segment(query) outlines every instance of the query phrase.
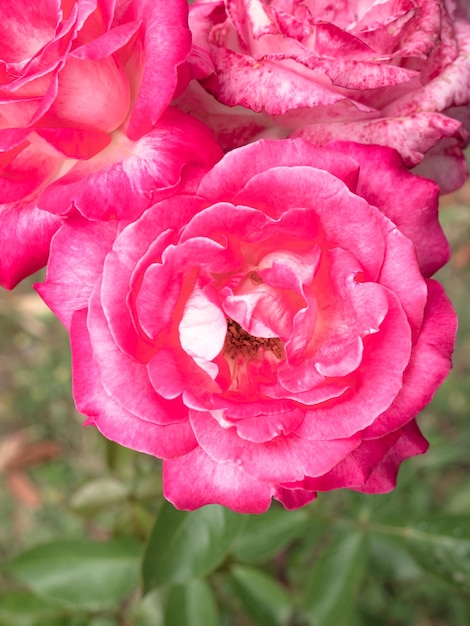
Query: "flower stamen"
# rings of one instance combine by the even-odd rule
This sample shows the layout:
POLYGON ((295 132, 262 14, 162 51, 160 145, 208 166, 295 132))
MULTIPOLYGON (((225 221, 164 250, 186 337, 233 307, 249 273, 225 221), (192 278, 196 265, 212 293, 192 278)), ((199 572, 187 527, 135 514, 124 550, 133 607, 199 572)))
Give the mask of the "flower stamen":
POLYGON ((238 323, 227 317, 227 332, 223 349, 224 355, 230 359, 234 360, 241 356, 248 359, 255 358, 261 348, 266 351, 271 351, 276 358, 280 360, 285 358, 284 344, 280 338, 263 338, 252 336, 241 327, 238 323))

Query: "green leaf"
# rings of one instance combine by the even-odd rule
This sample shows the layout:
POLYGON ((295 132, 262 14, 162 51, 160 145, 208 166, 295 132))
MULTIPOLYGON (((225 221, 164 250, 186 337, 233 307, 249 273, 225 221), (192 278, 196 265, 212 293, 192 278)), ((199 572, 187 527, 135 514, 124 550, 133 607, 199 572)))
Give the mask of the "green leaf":
POLYGON ((139 584, 139 558, 142 548, 137 542, 129 540, 115 540, 104 542, 78 541, 60 541, 35 547, 20 555, 10 564, 9 571, 19 580, 39 595, 59 602, 64 605, 78 607, 84 609, 100 609, 114 607, 117 602, 127 597, 139 584))
POLYGON ((43 626, 46 624, 50 626, 62 625, 63 608, 59 607, 44 600, 27 591, 11 591, 9 592, 0 594, 0 626, 43 626))
POLYGON ((209 505, 192 512, 178 511, 170 503, 165 503, 161 509, 151 534, 144 557, 143 566, 144 592, 169 583, 182 583, 194 578, 202 578, 212 571, 225 559, 235 538, 245 521, 243 516, 218 505, 209 505))
POLYGON ((304 604, 312 626, 340 626, 348 624, 348 616, 354 611, 357 595, 365 572, 366 558, 366 550, 364 533, 354 530, 346 530, 334 535, 331 542, 315 563, 307 584, 304 604))
POLYGON ((403 539, 415 560, 428 572, 465 591, 470 593, 470 518, 466 516, 440 516, 408 522, 402 526, 373 524, 370 526, 372 531, 398 536, 403 539))
POLYGON ((78 513, 87 514, 109 506, 126 500, 129 494, 129 488, 121 482, 111 477, 102 477, 90 481, 81 486, 72 496, 70 503, 71 508, 78 513))
POLYGON ((233 554, 238 560, 249 562, 255 562, 269 559, 290 542, 301 535, 309 523, 308 513, 304 510, 288 511, 272 506, 267 512, 261 515, 248 515, 246 524, 234 543, 233 554))
POLYGON ((166 605, 164 622, 165 626, 219 626, 220 622, 217 604, 213 592, 206 582, 202 580, 194 579, 182 585, 173 586, 169 591, 166 605))
POLYGON ((235 592, 249 616, 260 626, 282 626, 287 623, 293 608, 285 589, 274 579, 263 571, 252 567, 237 565, 231 569, 231 581, 235 592))
POLYGON ((144 597, 138 600, 133 606, 129 621, 132 626, 165 626, 164 622, 163 607, 164 603, 163 598, 166 590, 163 590, 155 590, 149 593, 144 597))
POLYGON ((368 539, 369 552, 371 559, 371 565, 377 573, 387 579, 391 579, 396 581, 407 582, 415 581, 423 577, 423 570, 418 565, 415 560, 411 555, 407 545, 399 537, 380 535, 371 533, 368 539))

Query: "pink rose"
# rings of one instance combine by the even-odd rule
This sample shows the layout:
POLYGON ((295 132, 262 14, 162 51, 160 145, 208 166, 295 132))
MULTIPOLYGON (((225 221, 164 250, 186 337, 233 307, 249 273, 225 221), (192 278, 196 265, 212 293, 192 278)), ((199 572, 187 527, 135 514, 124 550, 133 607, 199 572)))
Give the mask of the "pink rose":
POLYGON ((154 201, 156 189, 177 185, 184 163, 211 165, 220 157, 219 149, 203 128, 178 111, 167 108, 179 85, 180 68, 190 51, 191 39, 187 24, 187 0, 175 0, 170 4, 148 0, 134 0, 116 3, 109 0, 73 0, 69 2, 20 0, 0 4, 0 250, 0 283, 12 288, 17 282, 43 265, 47 260, 50 238, 72 206, 91 219, 133 218, 154 201))
POLYGON ((339 142, 322 149, 300 140, 260 141, 230 152, 202 178, 196 191, 161 200, 124 229, 116 222, 90 222, 80 216, 70 217, 54 237, 46 282, 36 288, 70 330, 73 364, 73 386, 77 407, 107 438, 163 459, 164 493, 178 508, 191 509, 216 502, 241 512, 259 513, 267 509, 273 496, 290 510, 313 500, 317 491, 345 487, 375 494, 393 489, 401 461, 428 448, 414 420, 449 371, 456 326, 455 314, 440 285, 427 277, 446 261, 449 249, 437 220, 437 185, 408 173, 396 152, 387 148, 339 142))
POLYGON ((406 0, 375 2, 313 2, 309 0, 201 0, 190 7, 190 25, 194 42, 191 63, 196 78, 178 104, 212 126, 226 149, 241 145, 256 137, 304 137, 316 145, 323 145, 335 138, 393 147, 399 151, 408 167, 413 168, 422 162, 418 173, 436 179, 443 192, 454 190, 464 182, 467 172, 462 150, 469 137, 461 122, 470 130, 470 25, 465 2, 461 0, 406 0))

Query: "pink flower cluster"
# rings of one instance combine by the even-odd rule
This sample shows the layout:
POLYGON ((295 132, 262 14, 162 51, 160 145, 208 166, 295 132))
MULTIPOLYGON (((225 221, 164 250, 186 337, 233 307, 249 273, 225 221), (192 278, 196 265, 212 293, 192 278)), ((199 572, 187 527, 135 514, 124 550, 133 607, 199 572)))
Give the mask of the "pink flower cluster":
POLYGON ((437 216, 439 192, 458 187, 466 177, 462 152, 470 127, 470 22, 463 3, 456 0, 314 3, 309 0, 223 0, 163 3, 152 0, 45 0, 38 4, 22 1, 0 5, 0 158, 0 281, 7 289, 48 263, 47 278, 36 290, 70 331, 73 367, 73 393, 78 410, 110 440, 163 459, 164 495, 179 508, 190 509, 217 502, 240 512, 263 513, 275 497, 289 510, 307 504, 321 491, 343 488, 382 494, 394 487, 400 462, 428 448, 415 419, 448 373, 457 324, 452 306, 432 274, 447 261, 449 250, 437 216), (417 166, 424 179, 408 170, 417 166))

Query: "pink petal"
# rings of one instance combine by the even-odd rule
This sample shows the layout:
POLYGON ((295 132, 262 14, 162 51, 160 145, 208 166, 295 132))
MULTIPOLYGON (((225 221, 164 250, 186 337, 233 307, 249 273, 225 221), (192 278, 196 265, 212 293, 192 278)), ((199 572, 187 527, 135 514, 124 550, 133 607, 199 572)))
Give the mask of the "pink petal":
MULTIPOLYGON (((72 128, 40 128, 34 129, 35 134, 46 140, 46 142, 67 157, 75 159, 89 159, 99 152, 105 149, 111 140, 110 136, 104 132, 72 128)), ((34 136, 29 139, 34 142, 34 136)))
MULTIPOLYGON (((158 203, 120 233, 107 257, 104 269, 101 302, 111 332, 121 351, 145 364, 155 352, 154 339, 166 327, 171 328, 172 318, 181 287, 181 276, 176 273, 173 263, 159 264, 164 249, 174 241, 173 228, 177 230, 199 207, 198 200, 191 196, 184 197, 174 196, 158 203)), ((179 320, 175 319, 172 323, 176 326, 179 320)))
POLYGON ((14 288, 21 280, 37 271, 45 265, 47 261, 52 237, 60 226, 62 219, 37 209, 35 202, 19 202, 0 206, 0 284, 9 289, 14 288))
POLYGON ((269 508, 274 490, 274 485, 260 481, 246 474, 235 463, 218 463, 212 459, 200 447, 180 458, 164 462, 163 469, 164 497, 173 503, 176 508, 184 510, 192 510, 208 504, 219 504, 241 513, 259 514, 265 512, 269 508))
MULTIPOLYGON (((314 325, 315 298, 309 299, 305 294, 303 280, 308 286, 313 281, 320 257, 320 250, 313 245, 311 249, 303 250, 298 253, 277 249, 273 243, 278 235, 287 240, 291 234, 295 237, 298 233, 293 217, 294 209, 279 220, 266 223, 265 227, 259 230, 259 242, 254 243, 254 250, 250 255, 256 266, 255 280, 249 271, 244 279, 233 286, 222 289, 221 294, 224 298, 222 305, 226 314, 238 323, 251 335, 266 338, 280 337, 287 342, 293 333, 294 324, 298 325, 295 340, 297 344, 308 340, 309 330, 314 325), (252 253, 259 249, 261 258, 257 260, 252 253), (268 251, 274 247, 274 251, 263 255, 261 245, 268 251), (289 225, 294 232, 289 232, 289 225), (304 332, 300 330, 301 325, 304 332)), ((310 234, 314 236, 316 217, 302 209, 303 226, 310 227, 313 220, 314 225, 310 234)))
POLYGON ((337 152, 325 149, 321 150, 302 140, 274 141, 262 140, 227 153, 203 178, 198 190, 198 194, 209 199, 220 201, 232 201, 233 197, 256 175, 274 167, 289 166, 309 166, 313 168, 326 170, 342 181, 354 192, 358 174, 358 164, 344 155, 339 156, 337 152))
MULTIPOLYGON (((215 461, 222 463, 229 462, 237 465, 251 476, 263 481, 274 482, 291 482, 301 480, 306 476, 317 476, 326 473, 360 443, 359 438, 352 436, 346 439, 323 441, 311 441, 291 435, 286 436, 280 435, 271 440, 262 444, 240 439, 234 427, 223 429, 211 414, 198 411, 190 411, 190 421, 199 444, 215 461)), ((258 419, 262 420, 264 416, 260 415, 258 419)), ((278 432, 283 431, 279 427, 278 432)))
POLYGON ((274 496, 275 499, 282 503, 282 504, 286 510, 294 510, 304 506, 317 498, 317 492, 300 488, 286 487, 277 484, 274 496))
POLYGON ((459 122, 437 113, 429 112, 418 112, 408 116, 383 118, 360 121, 328 123, 330 124, 317 123, 306 126, 292 133, 290 137, 303 137, 315 145, 324 145, 335 139, 342 140, 346 138, 350 141, 366 144, 377 144, 394 148, 399 152, 409 168, 416 165, 422 160, 425 153, 440 140, 444 137, 458 137, 461 133, 459 122))
POLYGON ((177 359, 173 350, 164 348, 158 351, 150 360, 147 367, 150 382, 157 393, 166 399, 173 399, 181 395, 187 385, 187 381, 185 376, 186 372, 181 368, 181 364, 177 359))
POLYGON ((411 171, 419 176, 423 176, 434 181, 438 184, 442 194, 450 193, 460 188, 465 182, 468 177, 468 169, 466 159, 462 149, 462 142, 452 138, 443 138, 429 150, 426 153, 423 160, 411 171))
POLYGON ((208 129, 188 116, 174 109, 168 109, 155 128, 136 142, 131 141, 121 134, 115 134, 112 143, 94 158, 79 162, 64 176, 51 185, 40 197, 40 206, 52 212, 66 213, 73 203, 82 214, 90 219, 113 219, 132 220, 139 216, 145 209, 163 195, 163 190, 169 190, 179 183, 183 167, 189 162, 206 169, 221 157, 221 152, 208 129))
POLYGON ((457 320, 455 313, 441 285, 432 279, 426 282, 428 287, 428 297, 421 332, 413 349, 409 365, 404 374, 402 387, 393 404, 370 426, 365 430, 365 437, 377 437, 382 436, 391 430, 405 425, 423 409, 431 400, 434 394, 447 375, 451 367, 451 355, 454 348, 457 320))
POLYGON ((445 0, 445 6, 450 15, 453 19, 461 18, 465 20, 468 16, 468 3, 464 0, 445 0))
MULTIPOLYGON (((228 234, 233 237, 238 246, 240 240, 248 239, 250 234, 257 234, 267 222, 268 218, 263 212, 253 208, 241 206, 236 207, 232 204, 227 202, 217 202, 196 214, 181 231, 180 241, 185 242, 192 238, 210 237, 214 240, 226 243, 228 234)), ((243 258, 239 252, 239 263, 244 263, 243 258)), ((207 200, 203 198, 200 203, 207 204, 207 200)))
POLYGON ((258 39, 269 33, 274 34, 278 32, 278 28, 272 11, 267 3, 262 2, 262 0, 227 0, 226 5, 227 14, 230 21, 247 48, 258 39))
POLYGON ((315 212, 323 229, 325 238, 331 245, 335 244, 353 254, 362 268, 367 271, 367 280, 376 279, 383 260, 384 247, 383 238, 374 219, 374 210, 360 197, 351 193, 344 183, 328 172, 310 167, 294 167, 273 167, 267 171, 254 175, 235 197, 234 202, 250 206, 262 206, 277 218, 291 207, 301 207, 315 212))
POLYGON ((0 194, 2 205, 31 199, 32 193, 37 197, 40 191, 47 183, 52 178, 56 175, 60 165, 60 160, 42 152, 32 145, 27 145, 26 142, 16 148, 12 148, 8 153, 1 155, 4 165, 0 179, 0 194))
MULTIPOLYGON (((307 53, 303 50, 299 50, 299 53, 265 53, 262 58, 271 63, 276 68, 275 73, 284 72, 283 64, 289 69, 285 62, 294 63, 300 73, 304 75, 316 89, 325 81, 319 81, 318 76, 323 74, 328 77, 335 88, 346 89, 352 94, 356 91, 364 91, 395 86, 410 82, 418 77, 418 72, 397 66, 384 64, 379 62, 352 60, 345 58, 326 59, 307 53)), ((350 97, 351 101, 358 111, 374 112, 372 108, 366 108, 365 104, 359 104, 350 97)), ((276 112, 266 111, 270 113, 281 114, 287 111, 276 112)), ((329 104, 329 102, 322 103, 321 98, 317 104, 329 104)), ((342 91, 338 90, 338 95, 344 95, 342 91)), ((295 106, 290 108, 299 108, 295 106)))
MULTIPOLYGON (((195 80, 191 80, 188 86, 180 96, 172 102, 175 107, 191 115, 204 123, 213 130, 219 144, 225 152, 236 147, 243 146, 274 125, 268 117, 250 111, 243 107, 229 107, 220 103, 195 80)), ((279 137, 286 137, 287 131, 279 130, 279 137)))
MULTIPOLYGON (((274 416, 292 412, 297 406, 287 398, 273 399, 261 396, 257 392, 257 397, 247 402, 246 396, 238 396, 235 394, 214 394, 211 400, 212 406, 216 411, 222 408, 224 419, 238 424, 240 420, 259 418, 263 416, 274 416)), ((288 419, 289 421, 294 418, 289 415, 288 419)), ((221 415, 218 412, 216 416, 221 415)))
POLYGON ((414 17, 406 26, 403 30, 402 40, 397 48, 397 54, 406 57, 413 57, 425 60, 436 50, 436 39, 439 44, 439 38, 442 37, 442 23, 441 8, 438 3, 424 1, 420 0, 415 6, 414 17))
POLYGON ((97 0, 97 4, 100 10, 103 20, 105 29, 109 29, 112 23, 114 13, 115 9, 115 0, 97 0))
MULTIPOLYGON (((300 73, 294 72, 289 68, 284 68, 278 63, 273 63, 269 61, 257 61, 251 57, 238 54, 227 49, 213 47, 212 56, 216 70, 216 78, 211 77, 203 82, 204 87, 216 96, 218 100, 230 106, 242 105, 256 112, 265 112, 272 115, 281 115, 290 110, 302 107, 314 107, 320 105, 332 105, 345 99, 342 94, 333 89, 311 80, 311 76, 305 77, 300 73)), ((355 102, 356 108, 370 112, 370 108, 355 102)))
POLYGON ((192 36, 193 44, 201 46, 207 43, 210 33, 214 23, 222 23, 226 20, 225 0, 211 0, 211 2, 201 2, 198 0, 190 4, 188 20, 192 36))
MULTIPOLYGON (((103 263, 115 239, 117 228, 117 222, 89 222, 76 214, 65 220, 52 242, 46 282, 34 286, 46 303, 68 329, 70 329, 71 319, 75 311, 86 308, 93 289, 103 270, 103 263)), ((58 217, 41 211, 52 220, 61 221, 58 217)))
MULTIPOLYGON (((204 409, 210 405, 211 396, 220 391, 218 384, 212 380, 217 376, 217 371, 212 372, 210 367, 206 364, 200 365, 177 346, 173 346, 171 342, 166 342, 162 348, 152 356, 147 365, 148 378, 155 392, 164 399, 172 399, 182 396, 180 402, 184 404, 185 409, 194 405, 201 405, 204 409)), ((217 370, 217 364, 209 362, 213 369, 217 370)))
POLYGON ((77 125, 106 132, 110 132, 118 128, 128 115, 131 97, 128 80, 124 68, 119 66, 112 56, 98 59, 76 58, 69 56, 65 66, 59 74, 57 96, 49 110, 50 114, 54 116, 64 124, 77 125))
POLYGON ((385 410, 391 406, 403 386, 403 374, 409 362, 411 353, 411 333, 406 316, 395 295, 386 290, 389 301, 389 310, 377 333, 369 335, 364 342, 364 355, 360 366, 353 377, 348 380, 352 387, 351 392, 333 402, 315 406, 312 410, 306 412, 306 418, 295 432, 301 437, 314 440, 348 437, 372 424, 385 410))
MULTIPOLYGON (((152 269, 162 266, 152 266, 143 277, 138 265, 145 266, 143 260, 133 265, 132 253, 135 253, 137 242, 132 242, 128 255, 123 254, 122 241, 118 238, 115 247, 106 258, 103 273, 103 283, 101 293, 101 304, 112 335, 119 349, 134 359, 144 364, 155 354, 156 348, 154 344, 155 335, 168 323, 175 304, 173 297, 165 300, 165 307, 158 307, 161 297, 166 291, 168 283, 163 279, 149 285, 153 288, 147 303, 145 296, 147 289, 138 287, 146 285, 152 269), (153 313, 153 327, 146 323, 147 306, 153 313), (156 328, 158 329, 156 333, 151 332, 156 328), (163 317, 163 324, 159 324, 163 317)), ((173 238, 171 231, 158 235, 148 250, 142 249, 144 258, 154 252, 158 255, 163 245, 171 242, 173 238)), ((177 294, 180 286, 174 279, 173 295, 177 294)))
POLYGON ((101 382, 93 360, 93 353, 86 323, 86 310, 81 310, 74 313, 71 324, 71 340, 73 364, 73 389, 75 401, 79 411, 89 416, 86 423, 95 425, 102 434, 110 439, 135 450, 166 459, 184 455, 195 448, 197 444, 188 421, 162 426, 149 419, 142 419, 128 411, 111 395, 107 393, 101 382))
POLYGON ((11 157, 7 152, 20 145, 32 132, 30 128, 2 128, 0 131, 0 145, 2 162, 11 162, 11 157))
POLYGON ((178 79, 177 66, 183 62, 189 53, 191 45, 191 37, 187 24, 188 6, 186 0, 174 0, 170 5, 152 0, 135 0, 135 19, 143 21, 142 34, 138 45, 142 52, 143 64, 135 68, 136 74, 141 75, 141 79, 136 100, 133 105, 128 132, 129 139, 135 140, 149 131, 151 127, 155 124, 169 104, 174 95, 178 79))
POLYGON ((428 448, 428 443, 425 438, 421 434, 414 420, 404 427, 403 434, 398 440, 396 444, 390 448, 381 463, 376 467, 368 478, 364 486, 357 490, 367 493, 387 493, 396 487, 397 475, 400 464, 406 459, 426 452, 428 448))
POLYGON ((237 323, 252 336, 267 338, 280 337, 284 338, 290 335, 292 328, 292 313, 279 298, 277 292, 263 285, 263 287, 249 294, 235 295, 231 292, 226 295, 223 302, 223 309, 226 315, 237 323))
POLYGON ((343 488, 354 489, 359 489, 365 485, 369 477, 375 468, 380 465, 386 456, 403 434, 402 430, 398 429, 377 439, 364 441, 329 472, 322 476, 315 478, 308 477, 299 484, 304 488, 310 490, 327 491, 343 488))
POLYGON ((454 25, 455 34, 459 47, 459 53, 457 58, 446 66, 437 76, 418 89, 393 102, 383 110, 383 115, 396 117, 413 114, 417 111, 444 111, 450 107, 468 104, 470 97, 470 64, 468 60, 470 53, 470 23, 466 21, 457 21, 454 25))
POLYGON ((92 40, 76 48, 71 52, 70 56, 74 58, 85 59, 102 59, 110 56, 128 43, 132 37, 138 30, 140 26, 140 22, 136 21, 131 21, 115 27, 92 40))
POLYGON ((129 412, 144 420, 163 425, 181 422, 187 420, 187 409, 180 400, 167 401, 156 394, 149 380, 146 365, 136 361, 122 352, 116 344, 110 332, 108 324, 101 307, 100 296, 101 283, 97 283, 90 300, 87 323, 95 363, 98 375, 106 392, 129 412))
POLYGON ((308 25, 309 34, 301 40, 303 45, 314 53, 317 58, 333 59, 340 62, 342 58, 345 59, 361 59, 365 61, 374 55, 374 51, 356 35, 346 31, 342 28, 329 21, 318 21, 308 25))
POLYGON ((413 343, 420 332, 428 294, 426 283, 423 278, 417 262, 415 245, 396 228, 392 226, 388 220, 384 217, 384 235, 386 239, 385 259, 380 273, 379 282, 393 291, 398 297, 409 321, 412 332, 413 343))
POLYGON ((239 419, 230 418, 226 416, 225 420, 235 426, 238 435, 241 439, 258 444, 265 443, 272 440, 279 435, 289 435, 304 420, 304 411, 299 408, 293 408, 293 410, 271 415, 258 415, 252 418, 246 417, 239 419))
POLYGON ((9 63, 20 63, 28 60, 41 50, 43 46, 53 39, 59 22, 60 4, 59 0, 45 0, 40 3, 3 3, 0 7, 0 39, 2 43, 2 59, 9 63))
MULTIPOLYGON (((305 360, 305 365, 300 372, 307 378, 304 387, 308 390, 303 392, 293 391, 289 391, 279 382, 273 385, 264 384, 260 386, 260 391, 270 398, 280 400, 294 400, 308 406, 316 405, 331 400, 338 398, 352 389, 346 380, 343 384, 335 382, 331 383, 326 382, 324 377, 316 372, 315 367, 315 357, 311 357, 305 360)), ((299 374, 294 369, 293 372, 299 374)), ((295 385, 291 384, 292 388, 295 385)))
POLYGON ((428 444, 421 434, 414 420, 406 426, 376 439, 365 441, 334 468, 323 476, 316 478, 307 478, 299 483, 293 485, 309 490, 328 491, 333 489, 346 488, 352 489, 367 493, 387 493, 395 487, 399 466, 406 459, 426 452, 428 444))
MULTIPOLYGON (((164 235, 156 240, 156 251, 151 245, 147 257, 143 257, 135 269, 131 282, 126 286, 126 276, 116 279, 116 285, 122 284, 124 298, 135 320, 135 327, 144 330, 149 337, 159 345, 165 336, 179 345, 179 325, 183 316, 185 304, 195 286, 198 273, 198 264, 201 269, 199 283, 204 290, 212 280, 203 270, 226 273, 233 270, 233 263, 225 248, 212 240, 203 238, 186 241, 177 246, 171 245, 171 232, 167 240, 168 245, 164 251, 158 249, 161 239, 165 240, 164 235)), ((112 316, 113 306, 106 305, 110 312, 110 323, 122 349, 132 354, 133 347, 121 330, 115 326, 112 316)), ((119 294, 113 295, 112 278, 115 274, 110 272, 107 290, 105 297, 107 302, 117 301, 119 294)), ((220 315, 215 313, 219 326, 222 319, 220 315)), ((214 300, 216 291, 210 296, 214 300)), ((226 330, 226 322, 224 316, 224 326, 226 330)), ((218 335, 220 340, 221 326, 218 335)))
POLYGON ((411 240, 416 248, 421 270, 426 276, 430 276, 448 260, 449 250, 447 241, 438 220, 438 205, 439 189, 430 181, 414 176, 407 171, 396 152, 388 148, 379 146, 363 146, 354 143, 336 141, 329 145, 359 162, 360 170, 357 192, 371 204, 377 206, 399 229, 407 237, 411 240))

